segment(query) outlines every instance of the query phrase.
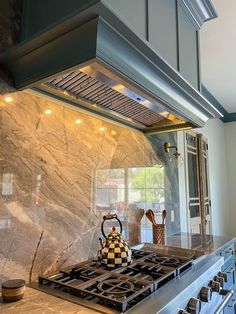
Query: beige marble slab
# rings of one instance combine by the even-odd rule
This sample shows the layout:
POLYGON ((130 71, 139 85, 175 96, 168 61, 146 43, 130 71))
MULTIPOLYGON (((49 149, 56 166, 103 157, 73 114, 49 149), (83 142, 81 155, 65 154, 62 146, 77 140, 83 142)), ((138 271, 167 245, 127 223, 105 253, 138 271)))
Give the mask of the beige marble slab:
MULTIPOLYGON (((114 176, 108 180, 104 178, 106 172, 122 169, 123 171, 156 166, 163 162, 164 146, 165 141, 173 142, 173 138, 166 134, 154 141, 140 132, 125 128, 99 119, 69 107, 56 104, 43 98, 37 97, 24 92, 17 92, 10 95, 12 99, 7 103, 5 96, 0 96, 0 284, 8 279, 23 278, 28 283, 37 280, 39 275, 49 273, 96 256, 99 246, 100 228, 103 216, 110 211, 118 214, 123 224, 124 236, 132 245, 140 241, 141 227, 141 219, 144 215, 138 220, 136 215, 132 214, 132 209, 145 209, 152 205, 152 200, 148 201, 142 199, 140 185, 133 188, 136 201, 128 197, 128 179, 124 190, 125 183, 120 183, 120 178, 114 176), (103 197, 99 196, 102 189, 103 197), (104 174, 99 177, 99 171, 104 174)), ((178 210, 178 183, 178 176, 165 167, 165 172, 171 179, 165 178, 165 200, 168 204, 167 219, 171 209, 178 210), (170 198, 168 194, 176 196, 170 198)), ((175 218, 176 225, 180 226, 177 212, 175 218)))
POLYGON ((50 295, 31 288, 27 287, 23 299, 17 302, 11 303, 3 303, 1 298, 0 305, 0 314, 10 314, 90 314, 101 313, 81 306, 50 295))

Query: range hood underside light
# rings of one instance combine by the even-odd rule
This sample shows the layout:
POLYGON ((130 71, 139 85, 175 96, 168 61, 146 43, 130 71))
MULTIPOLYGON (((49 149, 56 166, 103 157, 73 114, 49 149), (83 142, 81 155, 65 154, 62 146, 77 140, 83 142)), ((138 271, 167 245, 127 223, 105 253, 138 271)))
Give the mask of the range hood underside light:
POLYGON ((149 45, 138 37, 117 17, 101 2, 95 6, 77 15, 76 20, 80 22, 75 26, 75 20, 69 19, 45 32, 36 38, 23 42, 7 53, 0 55, 0 61, 14 76, 16 88, 21 90, 30 89, 34 92, 94 113, 122 124, 142 131, 149 134, 203 126, 209 118, 220 117, 219 111, 215 108, 176 71, 154 52, 149 45))

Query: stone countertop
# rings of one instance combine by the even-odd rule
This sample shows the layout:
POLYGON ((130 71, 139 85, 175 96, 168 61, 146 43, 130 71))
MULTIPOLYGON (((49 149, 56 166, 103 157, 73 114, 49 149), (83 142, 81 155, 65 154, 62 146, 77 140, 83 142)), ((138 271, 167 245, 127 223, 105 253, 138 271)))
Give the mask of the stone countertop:
POLYGON ((7 303, 3 302, 1 297, 0 300, 0 314, 13 314, 95 314, 100 312, 95 311, 62 299, 39 291, 28 287, 27 286, 23 299, 17 302, 7 303))
POLYGON ((236 242, 236 238, 232 237, 219 236, 211 235, 189 234, 190 233, 179 233, 167 237, 166 241, 166 245, 173 247, 195 250, 203 252, 205 254, 210 254, 212 253, 216 254, 223 250, 223 249, 236 242))

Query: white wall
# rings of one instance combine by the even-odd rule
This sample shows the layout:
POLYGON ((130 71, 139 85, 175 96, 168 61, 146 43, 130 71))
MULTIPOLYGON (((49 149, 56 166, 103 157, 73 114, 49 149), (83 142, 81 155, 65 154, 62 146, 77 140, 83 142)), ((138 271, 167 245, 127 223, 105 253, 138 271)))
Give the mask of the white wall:
POLYGON ((228 226, 230 234, 236 236, 236 122, 232 122, 230 123, 226 123, 225 126, 225 139, 226 143, 227 169, 228 182, 229 198, 229 210, 228 214, 229 218, 229 226, 228 226))
MULTIPOLYGON (((225 135, 225 125, 218 119, 213 119, 208 121, 205 127, 200 129, 196 129, 196 131, 203 134, 208 140, 209 148, 209 165, 210 187, 212 206, 212 224, 213 234, 218 235, 233 235, 232 228, 229 228, 231 221, 229 213, 228 180, 227 177, 227 165, 225 135)), ((186 226, 186 205, 184 202, 185 197, 184 193, 186 193, 183 182, 183 173, 180 177, 180 191, 181 217, 183 217, 181 220, 181 230, 185 232, 186 226)), ((236 166, 235 168, 234 177, 232 174, 234 181, 234 186, 236 186, 236 166)), ((235 142, 235 148, 234 159, 236 162, 236 139, 235 142)), ((234 221, 236 222, 236 209, 235 211, 234 221)), ((236 134, 236 122, 235 124, 235 136, 236 134)), ((181 140, 181 134, 178 139, 181 140)), ((236 194, 236 191, 231 195, 236 194)), ((183 169, 179 171, 182 173, 183 169)))
POLYGON ((196 131, 203 134, 208 139, 209 151, 209 166, 210 188, 211 197, 212 205, 212 224, 213 234, 218 235, 230 235, 231 233, 229 229, 230 220, 229 213, 229 203, 228 188, 227 167, 225 135, 225 124, 218 119, 213 119, 208 121, 207 125, 203 128, 196 131))

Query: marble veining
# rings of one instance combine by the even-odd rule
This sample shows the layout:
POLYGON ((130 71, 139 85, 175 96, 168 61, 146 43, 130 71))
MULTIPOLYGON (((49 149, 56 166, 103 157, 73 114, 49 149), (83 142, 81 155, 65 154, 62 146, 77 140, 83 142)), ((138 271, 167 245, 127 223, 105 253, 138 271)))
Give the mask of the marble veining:
MULTIPOLYGON (((0 281, 12 278, 24 278, 28 282, 36 279, 39 274, 51 272, 56 270, 63 266, 76 263, 96 255, 102 217, 109 209, 100 208, 96 203, 96 197, 95 186, 97 169, 123 169, 135 167, 149 167, 163 163, 159 150, 158 142, 152 142, 141 133, 109 123, 72 109, 23 92, 11 93, 13 101, 8 103, 4 102, 4 95, 0 99, 0 198, 0 281)), ((128 204, 122 206, 122 216, 128 209, 128 204)), ((131 230, 140 230, 140 225, 131 230)), ((135 224, 132 218, 130 224, 135 224)), ((126 224, 126 217, 122 223, 126 224)), ((167 201, 171 204, 171 198, 167 201)), ((142 219, 141 215, 138 221, 142 219)))
POLYGON ((0 297, 0 313, 17 314, 23 314, 27 313, 40 314, 94 314, 99 312, 81 306, 50 295, 27 287, 23 299, 17 302, 11 303, 3 303, 0 297))

